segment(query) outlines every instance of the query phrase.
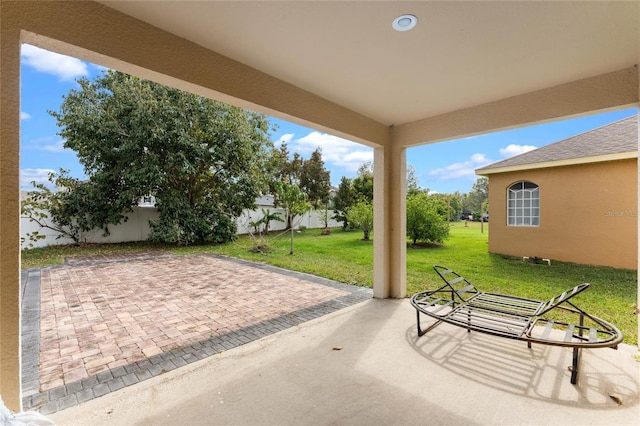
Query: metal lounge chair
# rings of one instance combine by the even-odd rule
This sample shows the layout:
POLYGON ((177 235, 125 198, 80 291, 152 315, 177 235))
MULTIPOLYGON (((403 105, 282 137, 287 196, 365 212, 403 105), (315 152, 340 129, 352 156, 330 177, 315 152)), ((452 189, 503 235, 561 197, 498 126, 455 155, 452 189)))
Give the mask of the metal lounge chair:
POLYGON ((465 328, 468 332, 475 331, 501 337, 524 341, 531 347, 532 343, 573 348, 571 383, 576 384, 582 348, 608 347, 616 349, 618 344, 623 341, 623 335, 614 325, 591 315, 576 306, 570 299, 588 288, 588 283, 581 284, 547 301, 541 301, 506 295, 481 292, 469 281, 455 272, 442 266, 434 266, 435 271, 446 283, 436 290, 428 290, 415 294, 410 300, 416 311, 418 337, 423 336, 427 332, 443 322, 465 328), (437 321, 423 331, 420 321, 421 313, 433 318, 437 321))

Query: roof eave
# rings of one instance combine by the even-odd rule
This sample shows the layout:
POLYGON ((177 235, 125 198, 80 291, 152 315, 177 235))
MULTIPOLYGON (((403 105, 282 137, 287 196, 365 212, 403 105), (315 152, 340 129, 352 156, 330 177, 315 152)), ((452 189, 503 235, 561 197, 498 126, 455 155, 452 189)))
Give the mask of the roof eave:
POLYGON ((493 174, 512 172, 544 168, 568 166, 620 160, 634 159, 638 159, 638 150, 634 151, 624 152, 619 153, 577 158, 565 159, 554 161, 549 161, 537 163, 490 168, 480 168, 475 170, 476 175, 485 176, 493 174))

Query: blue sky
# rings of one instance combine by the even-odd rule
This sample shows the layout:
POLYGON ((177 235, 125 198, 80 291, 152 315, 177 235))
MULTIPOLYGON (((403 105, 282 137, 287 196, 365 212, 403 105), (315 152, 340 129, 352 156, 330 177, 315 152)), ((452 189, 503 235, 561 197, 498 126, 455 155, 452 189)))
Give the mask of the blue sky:
MULTIPOLYGON (((63 97, 73 88, 77 88, 76 78, 84 77, 93 78, 103 71, 102 67, 24 44, 22 51, 21 112, 21 189, 27 190, 31 189, 30 181, 45 182, 48 172, 64 168, 70 170, 72 176, 81 178, 85 175, 74 152, 64 148, 55 119, 48 114, 48 110, 58 111, 63 97)), ((628 109, 601 114, 467 138, 412 148, 407 151, 407 163, 414 167, 421 187, 428 188, 433 192, 450 193, 455 191, 468 192, 478 177, 474 174, 475 169, 536 148, 570 137, 635 114, 637 109, 628 109)), ((297 151, 306 159, 319 145, 322 149, 325 167, 331 171, 332 184, 337 185, 342 176, 354 177, 358 168, 362 163, 373 159, 373 150, 365 146, 321 132, 277 119, 270 118, 277 128, 272 134, 272 139, 277 146, 282 140, 287 142, 290 152, 297 151)))

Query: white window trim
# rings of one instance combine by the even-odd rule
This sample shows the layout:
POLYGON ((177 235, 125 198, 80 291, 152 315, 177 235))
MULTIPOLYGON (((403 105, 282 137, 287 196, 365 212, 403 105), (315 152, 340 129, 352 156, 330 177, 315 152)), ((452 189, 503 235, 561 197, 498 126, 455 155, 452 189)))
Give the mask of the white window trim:
POLYGON ((507 227, 540 227, 540 187, 533 182, 527 181, 519 181, 510 185, 507 189, 507 200, 506 207, 507 213, 507 227), (523 205, 519 206, 517 205, 511 206, 512 200, 516 205, 518 200, 517 196, 518 192, 524 194, 520 199, 523 205), (524 189, 524 183, 528 183, 535 185, 535 189, 524 189), (521 185, 522 189, 511 189, 517 185, 521 185), (537 215, 531 214, 534 209, 537 209, 537 215), (517 209, 522 209, 522 214, 518 215, 517 209), (525 209, 530 210, 527 215, 523 214, 525 209), (532 196, 534 192, 537 192, 537 198, 532 196), (525 202, 528 202, 529 206, 524 206, 525 202), (511 194, 517 194, 512 199, 511 194), (517 223, 520 219, 521 223, 517 223))

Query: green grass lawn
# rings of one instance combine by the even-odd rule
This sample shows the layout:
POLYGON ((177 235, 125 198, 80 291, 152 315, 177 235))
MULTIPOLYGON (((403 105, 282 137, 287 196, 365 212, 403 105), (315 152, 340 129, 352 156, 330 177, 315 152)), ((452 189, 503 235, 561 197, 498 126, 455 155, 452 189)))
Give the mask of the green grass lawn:
MULTIPOLYGON (((433 289, 442 284, 432 269, 434 264, 444 265, 463 275, 483 291, 507 294, 530 298, 547 299, 583 282, 591 282, 591 287, 575 299, 576 304, 586 311, 611 322, 623 331, 626 343, 637 345, 637 318, 634 311, 637 300, 637 271, 589 266, 553 261, 551 265, 526 263, 519 258, 505 257, 488 253, 488 225, 484 223, 484 233, 480 233, 480 224, 459 222, 452 225, 450 239, 441 247, 407 249, 407 283, 409 295, 424 289, 433 289)), ((289 233, 271 236, 271 250, 267 255, 248 251, 253 242, 245 235, 227 244, 183 247, 166 247, 144 243, 88 246, 79 248, 67 246, 28 250, 22 253, 22 268, 28 268, 63 263, 64 257, 114 251, 133 251, 153 249, 165 249, 177 254, 214 253, 267 263, 289 269, 313 274, 346 283, 372 287, 373 242, 361 241, 362 232, 334 230, 330 235, 322 236, 319 230, 306 230, 295 234, 294 255, 289 255, 289 233)))

